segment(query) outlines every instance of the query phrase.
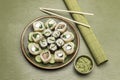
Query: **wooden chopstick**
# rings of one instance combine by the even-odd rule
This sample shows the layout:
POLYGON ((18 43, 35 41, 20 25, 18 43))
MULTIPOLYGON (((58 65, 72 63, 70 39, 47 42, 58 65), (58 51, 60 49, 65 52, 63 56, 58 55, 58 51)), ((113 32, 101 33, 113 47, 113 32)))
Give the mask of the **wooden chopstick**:
POLYGON ((60 17, 67 20, 75 23, 78 24, 82 25, 86 27, 90 27, 91 26, 80 22, 78 22, 73 20, 65 17, 52 12, 45 10, 40 8, 40 10, 44 12, 55 16, 60 17))
POLYGON ((76 11, 72 11, 59 9, 46 8, 41 7, 39 8, 42 9, 49 11, 54 11, 65 12, 78 14, 87 15, 95 15, 93 13, 89 13, 76 11))

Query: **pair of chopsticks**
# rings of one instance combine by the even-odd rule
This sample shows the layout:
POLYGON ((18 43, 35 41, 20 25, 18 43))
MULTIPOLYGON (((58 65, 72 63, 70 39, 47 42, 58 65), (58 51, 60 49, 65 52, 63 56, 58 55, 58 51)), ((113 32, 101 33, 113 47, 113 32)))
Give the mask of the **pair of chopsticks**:
POLYGON ((60 17, 67 20, 75 23, 78 24, 82 25, 86 27, 90 27, 91 26, 86 24, 73 20, 68 18, 57 14, 51 11, 53 11, 66 12, 71 13, 83 15, 95 15, 92 13, 81 12, 75 11, 71 11, 58 9, 46 8, 44 8, 40 7, 39 9, 44 12, 55 16, 60 17))

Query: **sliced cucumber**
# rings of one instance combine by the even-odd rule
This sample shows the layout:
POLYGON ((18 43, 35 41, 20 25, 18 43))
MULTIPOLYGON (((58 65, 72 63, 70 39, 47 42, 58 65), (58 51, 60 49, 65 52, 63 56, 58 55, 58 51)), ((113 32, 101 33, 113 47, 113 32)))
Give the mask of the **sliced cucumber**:
POLYGON ((33 32, 30 32, 29 35, 29 39, 27 39, 31 42, 34 40, 32 38, 33 32))
POLYGON ((52 53, 52 59, 51 57, 50 63, 53 64, 55 63, 54 55, 52 53))
POLYGON ((35 61, 39 63, 42 62, 41 57, 40 59, 40 55, 38 55, 35 57, 35 61))

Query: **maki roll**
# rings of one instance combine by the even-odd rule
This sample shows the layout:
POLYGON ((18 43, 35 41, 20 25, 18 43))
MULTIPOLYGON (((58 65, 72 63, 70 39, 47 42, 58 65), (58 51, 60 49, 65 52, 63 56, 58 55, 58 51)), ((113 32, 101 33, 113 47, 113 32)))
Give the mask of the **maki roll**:
POLYGON ((32 36, 33 36, 33 32, 31 32, 30 31, 28 40, 31 42, 33 41, 32 36))
POLYGON ((50 61, 52 57, 50 51, 46 49, 47 50, 44 50, 41 52, 40 57, 43 62, 43 63, 47 63, 50 62, 50 61))
POLYGON ((56 40, 56 44, 60 47, 64 45, 64 41, 63 40, 59 38, 59 39, 56 40))
POLYGON ((75 50, 75 48, 74 50, 75 46, 73 42, 69 42, 67 43, 62 47, 66 54, 68 55, 72 54, 75 50))
POLYGON ((33 27, 34 31, 43 31, 45 28, 44 24, 42 23, 44 22, 38 21, 37 21, 33 23, 33 27))
POLYGON ((55 51, 54 55, 55 59, 55 62, 64 62, 64 61, 66 57, 66 56, 63 50, 58 50, 56 51, 55 51))
POLYGON ((40 54, 41 50, 41 49, 38 44, 34 43, 29 43, 28 45, 28 49, 30 53, 30 54, 35 55, 36 55, 40 54))
POLYGON ((66 23, 65 22, 61 22, 57 24, 55 28, 55 30, 57 30, 61 32, 62 33, 66 31, 67 27, 66 23))
POLYGON ((74 38, 74 36, 72 32, 67 31, 65 32, 61 35, 61 37, 65 42, 69 42, 73 40, 74 38))
POLYGON ((60 31, 56 30, 52 33, 52 35, 53 37, 58 38, 60 35, 60 31))
POLYGON ((51 29, 51 30, 55 28, 56 24, 57 24, 55 20, 51 19, 50 19, 45 23, 46 27, 47 28, 51 29))
POLYGON ((44 38, 42 39, 41 39, 39 43, 42 48, 45 48, 48 44, 46 39, 44 38))
POLYGON ((33 32, 32 37, 32 38, 34 42, 38 42, 43 38, 45 37, 39 32, 33 32))
POLYGON ((47 37, 51 35, 52 33, 53 32, 49 29, 45 29, 43 32, 43 34, 47 37))
POLYGON ((57 49, 57 45, 55 44, 50 44, 49 49, 52 51, 56 51, 57 49))
POLYGON ((49 37, 48 36, 47 41, 49 44, 54 43, 55 43, 55 38, 53 37, 49 37))

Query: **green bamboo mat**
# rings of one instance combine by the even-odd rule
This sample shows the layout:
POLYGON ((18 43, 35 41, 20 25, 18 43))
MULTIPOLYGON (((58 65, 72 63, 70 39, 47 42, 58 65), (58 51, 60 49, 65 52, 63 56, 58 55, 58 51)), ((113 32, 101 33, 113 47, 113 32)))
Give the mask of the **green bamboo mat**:
MULTIPOLYGON (((88 28, 81 25, 77 25, 77 26, 81 33, 87 45, 88 46, 91 53, 97 65, 99 65, 107 61, 108 61, 108 60, 101 46, 94 33, 92 29, 93 28, 88 28)), ((78 11, 82 11, 81 10, 77 1, 78 0, 64 0, 65 3, 67 8, 70 10, 78 11)), ((74 20, 79 21, 77 22, 82 22, 83 23, 88 24, 88 23, 84 15, 72 14, 71 14, 74 20)))

